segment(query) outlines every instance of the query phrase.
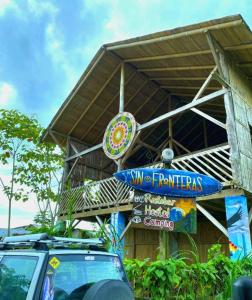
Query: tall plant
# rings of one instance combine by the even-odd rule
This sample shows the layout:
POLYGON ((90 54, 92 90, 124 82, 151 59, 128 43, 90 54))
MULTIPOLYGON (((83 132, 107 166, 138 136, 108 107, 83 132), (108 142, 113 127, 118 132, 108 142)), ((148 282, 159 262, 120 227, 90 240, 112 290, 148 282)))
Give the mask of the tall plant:
POLYGON ((8 200, 8 235, 10 235, 11 213, 11 208, 13 200, 21 200, 26 201, 28 198, 28 191, 26 190, 18 184, 18 175, 17 171, 22 163, 21 156, 31 148, 32 148, 38 139, 40 130, 37 120, 34 118, 25 116, 25 115, 15 110, 8 110, 0 109, 0 163, 7 166, 9 172, 10 180, 4 180, 0 174, 0 184, 4 193, 8 200))
POLYGON ((9 202, 8 217, 8 235, 10 235, 11 213, 11 208, 13 200, 18 200, 27 201, 32 192, 35 198, 39 209, 39 213, 36 219, 40 221, 42 226, 45 225, 49 218, 52 227, 56 219, 60 194, 61 172, 63 164, 63 154, 56 146, 48 143, 42 143, 40 139, 43 129, 35 118, 27 116, 15 110, 8 110, 0 109, 0 163, 7 166, 8 172, 10 179, 6 181, 0 174, 0 185, 9 202))
POLYGON ((63 162, 63 153, 55 145, 38 141, 33 149, 29 149, 20 156, 20 162, 23 162, 17 167, 18 180, 22 185, 26 185, 30 190, 35 195, 39 210, 39 214, 37 218, 43 228, 49 221, 52 227, 54 226, 57 216, 61 189, 61 182, 63 162))

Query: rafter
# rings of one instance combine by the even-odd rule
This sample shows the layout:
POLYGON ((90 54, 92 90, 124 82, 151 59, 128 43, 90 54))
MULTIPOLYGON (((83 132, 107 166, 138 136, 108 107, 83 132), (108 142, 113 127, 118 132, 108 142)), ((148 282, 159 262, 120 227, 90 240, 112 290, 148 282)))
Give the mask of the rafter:
POLYGON ((147 39, 141 41, 120 43, 121 44, 108 46, 105 48, 108 50, 114 50, 132 47, 158 43, 169 40, 172 40, 180 38, 185 37, 191 36, 203 33, 207 30, 210 30, 228 28, 238 26, 244 22, 241 20, 233 20, 235 21, 230 21, 225 23, 212 25, 201 28, 193 29, 188 31, 165 35, 165 36, 147 39))
POLYGON ((206 70, 214 68, 215 65, 206 65, 202 66, 202 65, 197 66, 193 65, 194 66, 185 66, 167 67, 149 68, 139 68, 138 71, 141 72, 155 72, 172 71, 189 70, 206 70))
MULTIPOLYGON (((174 89, 187 89, 191 90, 200 89, 200 87, 198 86, 175 86, 161 85, 161 88, 168 88, 173 90, 174 89)), ((214 87, 206 87, 205 90, 216 90, 220 89, 220 87, 216 87, 218 86, 214 87)))
POLYGON ((150 121, 138 126, 138 130, 140 130, 145 129, 163 121, 171 117, 191 109, 192 108, 201 104, 208 103, 206 102, 212 101, 216 98, 227 93, 227 89, 221 89, 221 90, 214 92, 201 98, 194 102, 191 102, 185 105, 170 112, 164 114, 150 121))
POLYGON ((88 111, 96 100, 104 90, 109 83, 110 83, 112 79, 118 71, 121 66, 121 64, 118 64, 116 68, 114 70, 109 77, 102 86, 98 92, 95 96, 89 103, 85 108, 78 119, 72 127, 68 134, 69 135, 73 132, 79 123, 83 118, 88 111))
MULTIPOLYGON (((136 62, 153 61, 160 60, 177 58, 194 56, 205 55, 211 54, 211 50, 207 49, 203 50, 195 51, 181 52, 183 53, 176 53, 161 55, 152 56, 140 57, 130 58, 123 60, 126 62, 136 62)), ((245 43, 247 44, 228 46, 229 47, 224 47, 224 50, 233 51, 252 48, 252 43, 245 43)))
POLYGON ((163 81, 161 80, 166 81, 202 81, 206 79, 206 77, 151 77, 150 80, 159 81, 163 81))
MULTIPOLYGON (((118 91, 113 98, 109 101, 103 110, 96 118, 92 125, 86 130, 84 134, 81 138, 82 141, 96 125, 99 121, 100 120, 104 113, 108 111, 108 109, 119 95, 120 91, 118 89, 118 91)), ((128 83, 132 80, 137 73, 135 72, 133 72, 126 81, 125 83, 125 87, 127 87, 128 83)))

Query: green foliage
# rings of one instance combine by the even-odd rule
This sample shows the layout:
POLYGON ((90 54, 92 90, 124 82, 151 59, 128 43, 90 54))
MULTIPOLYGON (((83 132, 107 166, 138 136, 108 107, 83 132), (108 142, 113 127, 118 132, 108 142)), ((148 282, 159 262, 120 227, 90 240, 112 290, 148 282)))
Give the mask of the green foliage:
POLYGON ((221 245, 212 245, 208 252, 208 262, 200 263, 198 254, 194 250, 190 252, 190 258, 183 258, 181 254, 179 258, 171 258, 164 260, 151 261, 147 260, 142 261, 135 259, 126 259, 124 262, 126 271, 134 289, 136 298, 141 299, 163 300, 170 299, 185 300, 206 299, 225 300, 230 299, 232 292, 232 284, 237 278, 243 275, 252 276, 252 261, 251 257, 247 257, 235 262, 230 260, 221 250, 221 245))
MULTIPOLYGON (((60 190, 61 171, 63 164, 63 154, 56 146, 48 143, 41 143, 40 138, 44 129, 39 124, 35 118, 27 116, 15 110, 8 110, 0 109, 0 164, 7 165, 10 177, 10 182, 5 182, 0 176, 0 184, 5 194, 9 201, 9 213, 11 210, 11 204, 12 200, 20 200, 25 201, 29 199, 31 193, 35 195, 40 212, 40 216, 37 220, 43 228, 49 217, 52 227, 56 219, 60 190)), ((8 228, 10 227, 10 212, 9 214, 8 228)))
POLYGON ((26 201, 28 198, 28 193, 21 187, 16 187, 17 182, 18 184, 17 175, 17 170, 21 163, 21 156, 33 146, 34 142, 38 141, 40 130, 37 120, 33 118, 28 117, 15 110, 8 110, 0 109, 0 163, 4 165, 8 165, 10 170, 11 180, 7 183, 1 179, 0 182, 3 190, 10 202, 13 199, 26 201))

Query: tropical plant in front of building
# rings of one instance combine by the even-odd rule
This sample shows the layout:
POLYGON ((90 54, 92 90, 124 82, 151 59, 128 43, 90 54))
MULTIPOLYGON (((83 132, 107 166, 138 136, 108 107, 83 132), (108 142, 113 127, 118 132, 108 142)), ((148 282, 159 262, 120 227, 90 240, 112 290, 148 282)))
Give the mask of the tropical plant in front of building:
POLYGON ((207 262, 200 262, 198 253, 194 251, 183 251, 178 258, 174 257, 164 260, 151 261, 147 260, 142 261, 135 259, 126 259, 125 262, 126 271, 131 282, 137 299, 165 300, 169 299, 186 300, 204 299, 207 300, 226 300, 231 299, 233 282, 239 277, 245 275, 252 276, 252 260, 250 256, 244 258, 234 262, 221 251, 221 245, 217 244, 212 246, 208 251, 208 257, 207 262))

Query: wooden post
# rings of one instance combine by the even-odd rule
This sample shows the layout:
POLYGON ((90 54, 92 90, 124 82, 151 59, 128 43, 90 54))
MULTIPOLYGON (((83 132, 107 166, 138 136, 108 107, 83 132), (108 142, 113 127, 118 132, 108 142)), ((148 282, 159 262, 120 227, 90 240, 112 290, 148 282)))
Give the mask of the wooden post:
MULTIPOLYGON (((68 178, 69 171, 70 167, 69 169, 69 163, 70 162, 66 161, 64 163, 64 168, 63 172, 62 179, 61 191, 63 192, 65 188, 66 182, 68 178)), ((66 157, 68 158, 70 154, 70 139, 68 136, 66 146, 66 157)))
MULTIPOLYGON (((119 113, 125 112, 124 111, 124 92, 125 76, 125 66, 123 62, 121 65, 121 70, 120 85, 120 89, 119 106, 119 113)), ((118 171, 122 170, 123 166, 122 165, 122 159, 118 159, 117 164, 118 171)))
MULTIPOLYGON (((168 127, 169 133, 169 148, 173 149, 172 148, 173 146, 173 142, 172 137, 173 135, 172 128, 173 130, 172 125, 172 120, 173 119, 169 118, 168 123, 169 129, 168 127)), ((169 111, 173 110, 172 109, 171 96, 169 96, 169 111)))
POLYGON ((208 146, 207 131, 207 126, 206 119, 203 119, 203 126, 204 140, 204 145, 206 149, 208 146))
POLYGON ((168 258, 170 253, 169 252, 169 232, 168 232, 164 230, 160 230, 159 233, 159 251, 160 259, 163 260, 167 259, 168 258))
POLYGON ((121 65, 121 70, 120 87, 120 94, 119 111, 120 113, 124 111, 124 91, 125 75, 125 67, 123 62, 121 65))

